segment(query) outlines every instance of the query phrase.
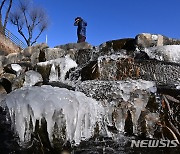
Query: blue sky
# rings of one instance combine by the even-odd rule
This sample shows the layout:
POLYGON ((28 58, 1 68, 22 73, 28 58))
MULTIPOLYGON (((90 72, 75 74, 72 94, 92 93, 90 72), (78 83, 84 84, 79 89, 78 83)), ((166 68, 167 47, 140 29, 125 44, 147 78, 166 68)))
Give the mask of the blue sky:
MULTIPOLYGON (((51 48, 57 45, 76 42, 77 41, 76 32, 76 27, 73 25, 75 17, 80 16, 86 20, 88 24, 87 29, 87 39, 86 41, 93 45, 98 45, 109 40, 132 37, 133 38, 139 33, 147 32, 148 33, 162 34, 169 37, 176 38, 180 39, 180 0, 34 0, 34 4, 38 5, 44 8, 48 14, 50 23, 48 28, 43 34, 38 41, 38 43, 45 42, 46 34, 48 37, 48 44, 51 48)), ((17 34, 16 29, 12 26, 8 24, 8 28, 14 33, 17 34)), ((22 39, 19 35, 18 37, 22 39)))

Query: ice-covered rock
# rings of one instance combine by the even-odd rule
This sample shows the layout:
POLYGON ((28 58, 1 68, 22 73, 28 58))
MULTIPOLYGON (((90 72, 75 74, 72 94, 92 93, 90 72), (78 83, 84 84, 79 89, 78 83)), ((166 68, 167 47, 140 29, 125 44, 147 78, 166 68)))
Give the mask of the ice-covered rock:
POLYGON ((77 145, 82 139, 87 139, 93 136, 95 126, 98 122, 102 121, 102 116, 104 113, 104 109, 101 104, 91 98, 86 97, 84 93, 78 92, 70 91, 66 89, 48 86, 44 86, 40 87, 25 87, 12 92, 6 99, 5 101, 9 109, 12 122, 13 126, 19 137, 21 141, 30 141, 30 125, 31 120, 33 129, 32 131, 35 131, 35 126, 36 120, 41 120, 41 118, 45 118, 47 122, 47 130, 51 141, 53 140, 53 136, 61 139, 64 136, 61 136, 62 132, 62 129, 65 129, 65 140, 74 141, 77 145))
POLYGON ((11 68, 15 71, 16 71, 17 76, 19 76, 21 71, 22 71, 22 67, 18 64, 11 64, 11 68))
POLYGON ((39 82, 42 82, 43 80, 41 74, 35 71, 31 70, 26 72, 25 73, 25 80, 23 86, 32 86, 39 82))
POLYGON ((50 72, 49 79, 50 83, 52 81, 58 81, 59 79, 58 74, 58 70, 56 69, 59 69, 55 67, 55 64, 52 64, 51 71, 50 72))
POLYGON ((146 47, 144 51, 148 54, 148 55, 151 59, 155 59, 157 60, 169 62, 180 63, 180 45, 165 45, 167 46, 162 46, 147 48, 146 47))
POLYGON ((65 79, 66 73, 72 68, 77 67, 77 66, 76 62, 72 60, 69 56, 70 55, 66 55, 65 58, 60 58, 44 62, 41 62, 37 64, 37 65, 41 67, 45 67, 48 66, 48 68, 50 64, 51 68, 49 76, 50 81, 56 81, 58 80, 63 82, 65 79))
POLYGON ((128 110, 131 112, 133 120, 134 132, 135 133, 137 132, 136 125, 137 127, 137 122, 139 118, 140 114, 145 108, 148 102, 150 95, 150 93, 155 93, 157 89, 155 83, 150 81, 138 80, 127 80, 125 81, 85 81, 80 84, 76 89, 76 90, 80 91, 93 98, 99 101, 102 101, 104 105, 105 103, 105 108, 107 119, 107 123, 110 125, 115 125, 116 128, 120 131, 124 132, 125 122, 127 116, 127 112, 128 110))

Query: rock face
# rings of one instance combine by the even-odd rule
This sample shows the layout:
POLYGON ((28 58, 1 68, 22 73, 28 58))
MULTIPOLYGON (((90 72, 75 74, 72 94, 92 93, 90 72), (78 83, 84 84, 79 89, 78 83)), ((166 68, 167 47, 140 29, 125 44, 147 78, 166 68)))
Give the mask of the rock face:
POLYGON ((175 84, 179 85, 180 83, 180 78, 179 80, 180 72, 180 65, 178 64, 171 63, 159 61, 149 60, 135 60, 131 58, 122 58, 112 59, 114 58, 110 56, 108 57, 102 57, 99 61, 99 74, 100 72, 99 79, 102 80, 123 80, 128 78, 137 79, 141 79, 149 81, 155 81, 157 84, 164 85, 170 84, 175 85, 175 84))
POLYGON ((144 137, 159 139, 163 138, 180 140, 179 112, 180 74, 180 44, 180 40, 173 39, 157 34, 142 33, 144 34, 139 34, 134 38, 130 38, 108 41, 98 46, 93 46, 87 43, 71 43, 57 46, 54 48, 49 48, 47 44, 40 44, 26 49, 19 53, 13 53, 6 56, 1 56, 0 71, 0 100, 6 100, 11 108, 12 114, 7 113, 12 119, 16 119, 16 122, 12 123, 14 129, 18 129, 19 134, 21 139, 26 138, 26 141, 33 145, 30 149, 35 153, 48 152, 55 149, 59 152, 64 148, 64 141, 73 145, 75 140, 79 144, 82 140, 90 139, 97 141, 103 137, 110 137, 115 142, 119 140, 119 133, 123 133, 129 135, 135 134, 144 137), (98 121, 93 114, 95 110, 98 115, 98 121), (93 116, 94 118, 93 122, 91 121, 93 116), (32 140, 27 140, 32 137, 32 140), (87 101, 90 100, 91 104, 87 101))
POLYGON ((75 89, 84 93, 88 96, 93 98, 99 101, 102 101, 106 109, 104 110, 107 112, 108 118, 108 125, 113 126, 119 130, 120 131, 124 132, 126 120, 128 112, 129 110, 132 115, 132 120, 134 128, 133 129, 133 133, 137 133, 137 125, 138 121, 141 111, 145 110, 145 108, 149 100, 150 94, 151 93, 155 93, 156 91, 156 87, 154 82, 145 81, 141 80, 127 80, 123 81, 85 81, 80 84, 80 85, 75 89))

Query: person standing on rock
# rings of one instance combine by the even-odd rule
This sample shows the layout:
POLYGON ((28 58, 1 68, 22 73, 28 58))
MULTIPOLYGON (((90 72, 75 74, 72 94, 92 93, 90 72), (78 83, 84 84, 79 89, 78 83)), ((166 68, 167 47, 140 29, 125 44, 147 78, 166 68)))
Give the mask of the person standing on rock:
POLYGON ((77 31, 77 35, 78 39, 77 43, 84 42, 85 42, 86 38, 86 30, 87 22, 85 21, 80 17, 76 17, 75 19, 74 26, 78 26, 77 31))

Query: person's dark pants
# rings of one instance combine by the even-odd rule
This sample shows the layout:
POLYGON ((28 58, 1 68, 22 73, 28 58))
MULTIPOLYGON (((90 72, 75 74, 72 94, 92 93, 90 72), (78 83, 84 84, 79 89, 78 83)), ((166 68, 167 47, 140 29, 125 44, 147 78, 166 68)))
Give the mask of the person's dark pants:
POLYGON ((85 36, 79 35, 78 34, 78 39, 77 43, 85 42, 86 38, 85 36))

